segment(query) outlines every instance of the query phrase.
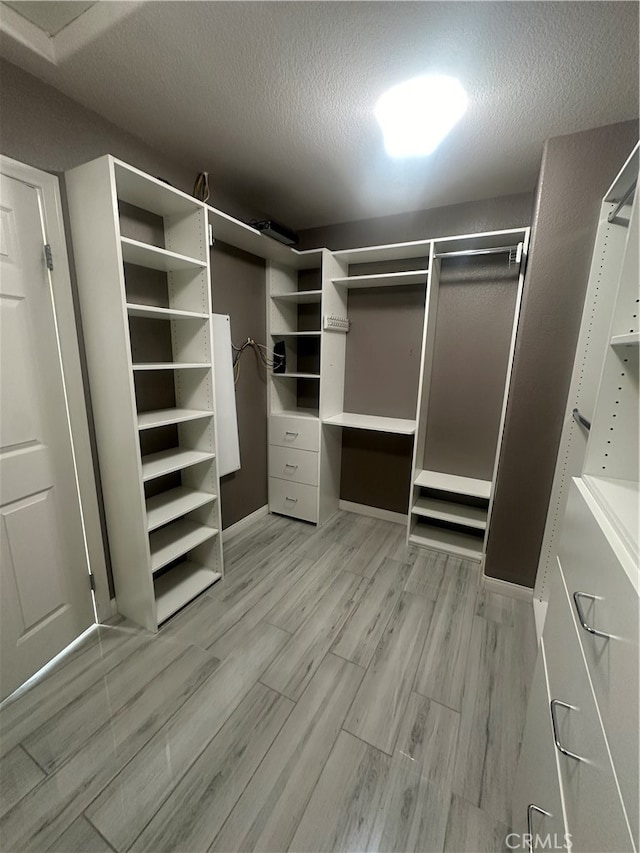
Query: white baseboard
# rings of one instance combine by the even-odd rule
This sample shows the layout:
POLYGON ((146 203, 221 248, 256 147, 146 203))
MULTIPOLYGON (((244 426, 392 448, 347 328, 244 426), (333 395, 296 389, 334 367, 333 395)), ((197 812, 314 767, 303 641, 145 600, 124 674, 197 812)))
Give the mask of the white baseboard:
POLYGON ((407 515, 399 513, 353 502, 343 500, 339 500, 338 508, 342 510, 404 525, 407 525, 407 515))
POLYGON ((482 585, 485 590, 515 599, 533 602, 533 589, 483 575, 482 580, 482 585))
POLYGON ((223 543, 243 533, 256 522, 268 514, 268 504, 258 509, 222 531, 222 539, 223 543))

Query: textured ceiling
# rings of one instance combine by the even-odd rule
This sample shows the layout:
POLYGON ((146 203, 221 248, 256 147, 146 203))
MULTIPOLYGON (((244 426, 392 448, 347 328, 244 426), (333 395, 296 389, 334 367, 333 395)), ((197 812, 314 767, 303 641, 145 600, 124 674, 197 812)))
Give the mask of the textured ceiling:
POLYGON ((5 4, 36 25, 48 35, 55 35, 93 5, 93 2, 80 2, 80 0, 60 0, 60 2, 50 2, 50 0, 19 0, 19 2, 11 2, 5 0, 5 4))
POLYGON ((98 3, 62 32, 65 48, 53 60, 35 59, 8 37, 1 41, 5 56, 167 154, 182 159, 190 169, 210 171, 214 193, 217 185, 247 208, 265 211, 296 229, 531 190, 535 183, 545 138, 638 117, 638 3, 630 2, 393 2, 150 2, 138 4, 98 3), (395 163, 385 155, 372 107, 385 88, 417 74, 447 73, 460 79, 470 98, 469 111, 438 150, 428 158, 395 163), (102 7, 110 7, 114 20, 91 34, 90 19, 102 7), (118 6, 127 7, 127 17, 115 16, 118 6))

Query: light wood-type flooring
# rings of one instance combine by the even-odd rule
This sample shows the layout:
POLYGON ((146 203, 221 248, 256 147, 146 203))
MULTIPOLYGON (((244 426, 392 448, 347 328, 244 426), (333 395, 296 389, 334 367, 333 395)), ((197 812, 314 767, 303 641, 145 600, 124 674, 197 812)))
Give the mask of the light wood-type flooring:
POLYGON ((501 851, 511 824, 510 801, 535 653, 532 605, 481 591, 476 565, 431 551, 406 550, 402 526, 342 512, 322 528, 271 515, 225 545, 226 577, 151 636, 123 619, 95 629, 43 677, 6 702, 1 712, 0 849, 5 853, 33 850, 85 851, 501 851))

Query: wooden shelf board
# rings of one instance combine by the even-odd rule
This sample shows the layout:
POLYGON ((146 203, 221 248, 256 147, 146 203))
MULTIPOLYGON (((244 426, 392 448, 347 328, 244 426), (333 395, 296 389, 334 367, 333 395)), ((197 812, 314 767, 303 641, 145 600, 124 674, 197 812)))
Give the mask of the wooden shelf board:
POLYGON ((320 374, 304 373, 292 372, 278 373, 272 372, 271 375, 274 378, 284 378, 307 379, 320 379, 320 374))
POLYGON ((253 255, 299 269, 312 269, 321 265, 321 250, 312 250, 300 252, 283 244, 252 227, 217 209, 207 205, 208 213, 214 239, 235 247, 253 255))
POLYGON ((479 498, 489 499, 491 490, 491 481, 481 480, 426 470, 418 472, 414 485, 479 498))
POLYGON ((126 202, 161 216, 185 215, 202 210, 204 206, 201 202, 157 179, 145 174, 139 170, 113 157, 116 182, 116 194, 118 199, 126 202))
POLYGON ((360 429, 397 434, 405 434, 410 435, 415 433, 417 423, 413 420, 392 418, 370 415, 366 415, 350 413, 341 413, 330 417, 323 418, 323 423, 336 426, 360 429))
POLYGON ((417 257, 428 257, 430 252, 431 240, 423 240, 401 243, 391 244, 353 249, 341 250, 334 253, 335 259, 350 264, 354 264, 409 259, 417 257))
POLYGON ((129 238, 120 237, 123 261, 150 269, 168 272, 184 270, 190 270, 198 271, 207 267, 205 262, 129 238))
POLYGON ((320 302, 322 293, 322 290, 313 290, 311 291, 297 291, 285 294, 275 294, 270 297, 274 300, 282 300, 294 303, 301 303, 299 304, 320 302))
POLYGON ((607 517, 636 563, 640 554, 640 527, 639 523, 640 515, 640 486, 636 481, 607 478, 590 475, 584 475, 583 480, 607 517))
POLYGON ((372 287, 383 287, 409 285, 425 285, 429 271, 426 269, 421 270, 391 273, 375 275, 360 275, 336 278, 332 279, 333 285, 343 286, 349 289, 372 287))
POLYGON ((470 535, 441 528, 421 526, 413 529, 409 537, 410 544, 446 552, 470 560, 478 562, 482 560, 483 553, 482 548, 482 540, 470 535))
POLYGON ((297 409, 277 411, 271 411, 270 416, 281 416, 302 418, 315 420, 319 420, 319 410, 315 409, 308 409, 301 408, 297 409))
POLYGON ((135 371, 171 370, 196 369, 210 369, 212 365, 208 363, 162 362, 156 362, 154 363, 134 363, 131 368, 135 371))
POLYGON ((215 458, 215 453, 179 448, 170 449, 142 456, 142 477, 144 482, 171 473, 176 472, 200 463, 210 461, 215 458))
POLYGON ((182 516, 189 512, 216 500, 217 495, 180 486, 146 499, 147 528, 149 532, 182 516))
POLYGON ((185 561, 154 580, 154 586, 156 605, 156 617, 159 624, 163 622, 211 585, 221 578, 221 574, 191 561, 185 561))
POLYGON ((180 408, 172 408, 168 409, 157 410, 138 414, 138 430, 142 430, 184 422, 212 416, 213 412, 209 411, 180 408))
POLYGON ((321 331, 319 330, 317 331, 293 332, 271 332, 271 336, 275 338, 296 337, 318 337, 321 335, 321 331))
POLYGON ((412 509, 413 514, 425 517, 462 525, 476 529, 485 530, 487 525, 487 509, 428 498, 420 497, 412 509))
POLYGON ((156 572, 174 560, 178 559, 193 548, 214 537, 218 534, 218 530, 201 524, 184 519, 179 519, 149 534, 152 573, 156 572))
POLYGON ((626 334, 613 336, 610 342, 612 346, 640 345, 640 332, 633 332, 626 334))
POLYGON ((130 316, 154 319, 163 319, 174 320, 178 319, 191 320, 209 320, 210 315, 203 313, 164 308, 133 303, 126 303, 128 315, 130 316))

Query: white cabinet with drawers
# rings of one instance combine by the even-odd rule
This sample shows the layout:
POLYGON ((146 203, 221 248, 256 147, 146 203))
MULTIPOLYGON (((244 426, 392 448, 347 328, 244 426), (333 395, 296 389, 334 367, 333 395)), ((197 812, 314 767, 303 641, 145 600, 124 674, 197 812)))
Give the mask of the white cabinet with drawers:
MULTIPOLYGON (((637 147, 604 199, 591 274, 596 280, 605 267, 619 270, 618 281, 608 283, 616 290, 611 328, 602 356, 600 381, 591 423, 582 421, 589 431, 582 476, 571 479, 554 561, 549 568, 549 602, 532 689, 515 788, 513 823, 523 833, 527 828, 527 814, 542 827, 558 812, 556 790, 561 792, 565 826, 574 853, 622 853, 639 850, 639 615, 640 611, 638 434, 640 329, 638 321, 640 299, 638 202, 633 193, 638 174, 637 147), (547 758, 550 747, 554 750, 555 765, 547 758), (616 239, 604 239, 614 229, 616 239)), ((544 835, 534 836, 531 850, 544 849, 544 835)), ((598 306, 591 306, 583 319, 585 330, 598 306)), ((573 380, 585 367, 577 358, 573 380)))

